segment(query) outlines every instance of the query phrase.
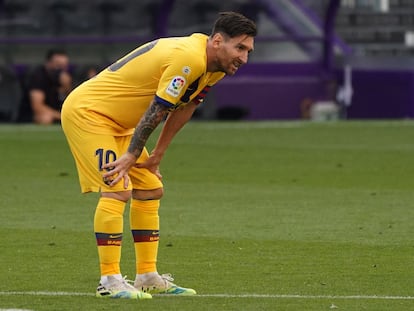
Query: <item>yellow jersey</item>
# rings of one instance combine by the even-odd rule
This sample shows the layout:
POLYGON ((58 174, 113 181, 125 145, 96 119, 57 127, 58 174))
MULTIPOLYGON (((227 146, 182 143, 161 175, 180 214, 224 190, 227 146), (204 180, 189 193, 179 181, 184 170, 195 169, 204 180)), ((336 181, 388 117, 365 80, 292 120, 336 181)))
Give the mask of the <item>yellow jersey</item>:
POLYGON ((69 117, 86 131, 99 134, 110 134, 116 136, 130 135, 154 98, 157 102, 165 105, 172 110, 183 104, 193 101, 201 103, 209 88, 223 78, 225 74, 221 72, 207 72, 207 59, 206 50, 208 35, 196 33, 190 36, 184 37, 161 38, 145 44, 137 48, 105 69, 93 78, 83 83, 73 90, 63 104, 62 113, 69 117))

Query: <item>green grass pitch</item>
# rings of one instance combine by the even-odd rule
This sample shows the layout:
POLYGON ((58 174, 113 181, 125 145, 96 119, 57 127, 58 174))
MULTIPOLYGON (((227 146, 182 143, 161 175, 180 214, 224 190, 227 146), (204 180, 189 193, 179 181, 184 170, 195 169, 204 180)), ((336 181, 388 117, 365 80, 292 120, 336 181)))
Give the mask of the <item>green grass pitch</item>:
MULTIPOLYGON (((161 273, 172 272, 178 285, 195 288, 199 295, 194 297, 155 297, 149 301, 128 301, 97 299, 94 294, 99 278, 98 262, 92 224, 97 195, 80 195, 75 167, 60 126, 0 125, 0 156, 2 175, 0 198, 0 233, 1 237, 0 262, 0 309, 51 310, 287 310, 297 311, 328 310, 413 310, 414 306, 414 121, 354 121, 326 123, 296 122, 199 122, 192 121, 179 133, 166 155, 161 168, 166 190, 161 207, 161 235, 158 266, 161 273)), ((122 263, 122 272, 133 279, 135 271, 132 241, 126 221, 122 263)))

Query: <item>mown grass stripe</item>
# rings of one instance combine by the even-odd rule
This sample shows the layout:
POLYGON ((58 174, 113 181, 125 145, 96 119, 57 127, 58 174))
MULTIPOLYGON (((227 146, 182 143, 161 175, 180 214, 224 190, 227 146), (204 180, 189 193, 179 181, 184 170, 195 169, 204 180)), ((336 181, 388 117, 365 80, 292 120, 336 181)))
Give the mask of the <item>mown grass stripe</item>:
MULTIPOLYGON (((202 297, 225 298, 257 298, 264 299, 262 298, 281 299, 316 299, 359 300, 414 300, 414 296, 390 296, 368 295, 346 295, 342 296, 338 295, 310 295, 288 294, 198 294, 191 297, 197 297, 204 298, 202 297)), ((0 296, 17 295, 47 296, 94 296, 94 293, 66 292, 32 291, 1 291, 0 296)), ((158 295, 158 297, 174 297, 174 295, 158 295)))

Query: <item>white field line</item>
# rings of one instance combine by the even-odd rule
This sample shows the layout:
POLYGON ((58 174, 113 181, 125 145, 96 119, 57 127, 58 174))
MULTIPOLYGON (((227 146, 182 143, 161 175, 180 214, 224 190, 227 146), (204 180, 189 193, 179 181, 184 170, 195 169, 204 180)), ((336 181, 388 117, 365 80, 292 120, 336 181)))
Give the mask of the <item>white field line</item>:
MULTIPOLYGON (((279 299, 316 299, 361 300, 414 300, 414 296, 388 296, 366 295, 346 295, 342 296, 338 295, 310 295, 288 294, 198 294, 193 297, 198 297, 203 298, 203 297, 226 298, 262 298, 279 299)), ((33 291, 0 291, 0 296, 5 296, 18 295, 23 296, 27 295, 32 296, 94 296, 94 293, 66 292, 33 291)), ((158 295, 158 297, 170 297, 174 295, 164 295, 158 295)))

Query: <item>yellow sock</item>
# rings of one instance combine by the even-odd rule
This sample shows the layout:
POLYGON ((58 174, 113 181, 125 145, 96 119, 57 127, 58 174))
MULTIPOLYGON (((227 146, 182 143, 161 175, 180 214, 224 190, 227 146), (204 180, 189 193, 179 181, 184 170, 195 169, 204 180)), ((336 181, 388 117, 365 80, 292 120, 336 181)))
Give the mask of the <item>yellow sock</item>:
POLYGON ((101 275, 105 275, 120 274, 120 267, 121 251, 123 227, 123 215, 126 203, 115 199, 101 197, 96 208, 94 220, 94 229, 96 237, 100 265, 101 275))
POLYGON ((156 265, 157 259, 159 239, 159 217, 158 212, 160 201, 158 200, 154 200, 142 201, 133 199, 131 202, 130 215, 130 225, 134 241, 136 257, 136 268, 137 274, 139 274, 157 271, 156 265))

